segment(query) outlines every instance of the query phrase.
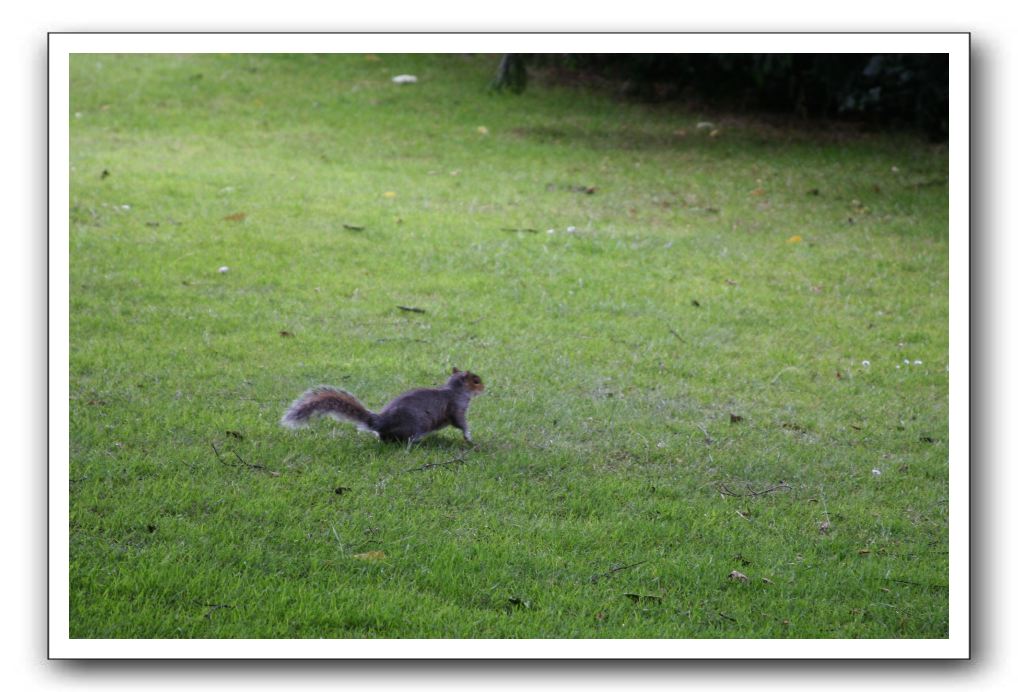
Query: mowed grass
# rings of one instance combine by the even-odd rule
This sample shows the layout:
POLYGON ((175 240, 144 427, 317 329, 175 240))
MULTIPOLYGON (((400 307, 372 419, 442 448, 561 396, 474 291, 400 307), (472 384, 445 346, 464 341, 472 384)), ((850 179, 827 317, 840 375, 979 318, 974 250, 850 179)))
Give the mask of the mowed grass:
POLYGON ((86 638, 412 637, 935 638, 948 635, 948 239, 946 150, 905 134, 871 135, 619 102, 604 93, 534 83, 521 97, 487 92, 498 56, 76 55, 71 61, 70 254, 70 636, 86 638), (413 448, 385 444, 328 419, 296 433, 277 424, 287 404, 313 384, 349 389, 375 410, 405 389, 442 383, 453 366, 478 372, 488 388, 469 410, 475 448, 449 428, 413 448), (400 73, 416 74, 417 85, 392 84, 400 73))

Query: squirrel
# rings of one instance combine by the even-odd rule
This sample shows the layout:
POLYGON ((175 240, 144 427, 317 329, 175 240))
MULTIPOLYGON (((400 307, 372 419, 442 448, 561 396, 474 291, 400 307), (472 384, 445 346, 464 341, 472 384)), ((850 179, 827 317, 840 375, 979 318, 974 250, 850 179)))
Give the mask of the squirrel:
POLYGON ((484 391, 484 384, 477 375, 454 367, 451 375, 443 386, 431 389, 422 388, 405 392, 388 403, 377 413, 370 411, 349 392, 327 386, 318 386, 310 389, 293 402, 280 421, 283 426, 291 428, 304 427, 314 415, 328 415, 336 419, 352 422, 361 430, 370 432, 384 442, 416 442, 425 436, 449 425, 460 429, 466 442, 473 443, 466 419, 466 413, 471 399, 484 391))

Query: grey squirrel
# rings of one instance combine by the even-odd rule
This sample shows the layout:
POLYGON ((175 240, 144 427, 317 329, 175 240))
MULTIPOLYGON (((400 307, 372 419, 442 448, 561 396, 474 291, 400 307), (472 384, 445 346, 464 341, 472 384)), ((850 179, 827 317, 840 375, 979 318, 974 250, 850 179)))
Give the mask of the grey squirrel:
POLYGON ((359 429, 371 432, 384 442, 415 442, 430 433, 450 425, 462 430, 465 441, 472 442, 465 415, 471 399, 484 391, 484 384, 477 375, 454 367, 451 375, 443 386, 431 389, 415 389, 401 394, 376 413, 367 409, 349 392, 326 386, 319 386, 308 390, 291 405, 280 421, 283 426, 291 428, 304 427, 314 415, 328 415, 338 420, 353 422, 359 429))

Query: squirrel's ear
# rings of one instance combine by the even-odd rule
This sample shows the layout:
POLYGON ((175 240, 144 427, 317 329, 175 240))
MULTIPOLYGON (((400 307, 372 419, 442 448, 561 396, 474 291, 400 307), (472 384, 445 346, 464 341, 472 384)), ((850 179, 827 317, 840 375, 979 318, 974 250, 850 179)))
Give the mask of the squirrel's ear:
POLYGON ((453 367, 452 370, 452 374, 455 374, 460 372, 460 371, 457 367, 453 367))

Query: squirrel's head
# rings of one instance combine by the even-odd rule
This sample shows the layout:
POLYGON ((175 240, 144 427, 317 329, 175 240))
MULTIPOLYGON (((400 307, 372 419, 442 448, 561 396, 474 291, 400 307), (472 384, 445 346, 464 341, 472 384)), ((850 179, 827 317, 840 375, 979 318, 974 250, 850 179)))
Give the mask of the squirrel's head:
POLYGON ((446 383, 452 386, 465 388, 472 396, 482 393, 485 388, 483 383, 480 377, 473 373, 468 371, 462 371, 455 367, 453 367, 451 376, 446 383))

